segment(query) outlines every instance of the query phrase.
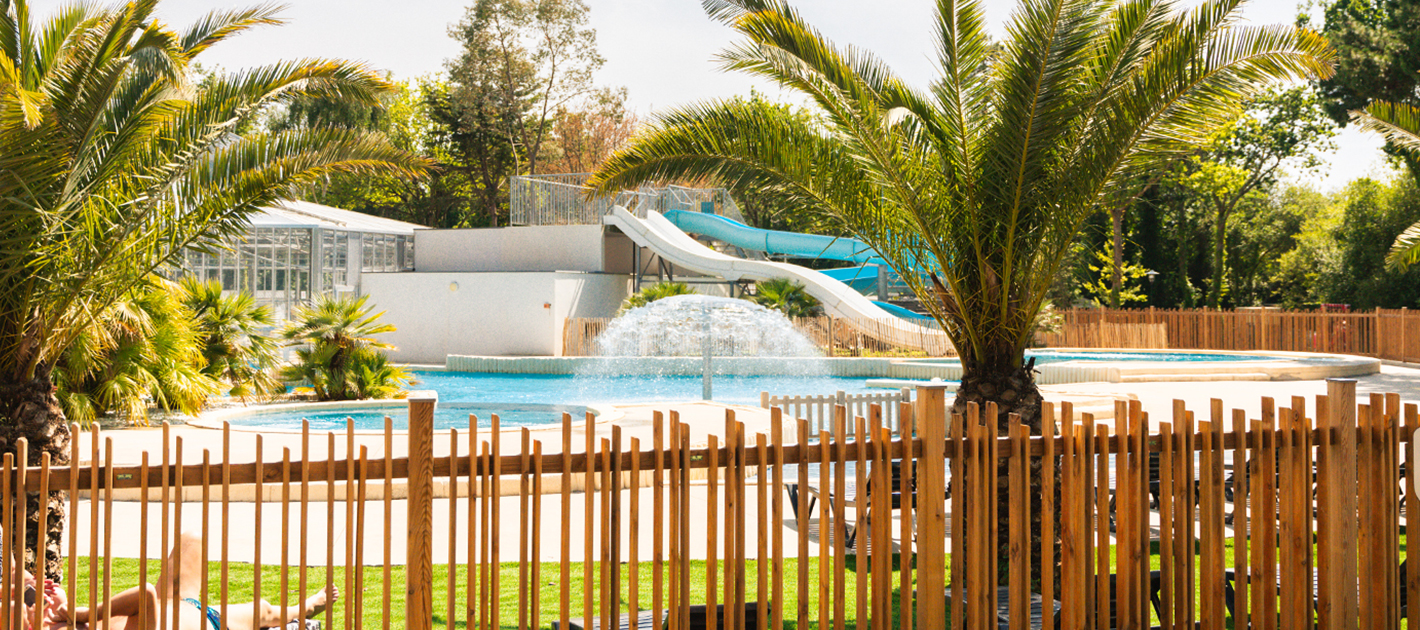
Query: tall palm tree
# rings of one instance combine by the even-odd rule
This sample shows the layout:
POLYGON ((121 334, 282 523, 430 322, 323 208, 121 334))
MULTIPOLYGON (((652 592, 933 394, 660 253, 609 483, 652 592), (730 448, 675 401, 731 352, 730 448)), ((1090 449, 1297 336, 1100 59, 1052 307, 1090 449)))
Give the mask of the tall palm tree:
MULTIPOLYGON (((339 128, 262 134, 251 121, 298 95, 319 95, 370 103, 391 87, 363 64, 313 58, 235 72, 198 73, 196 63, 205 50, 252 27, 279 23, 274 6, 212 12, 186 29, 175 29, 154 17, 157 0, 137 0, 108 7, 83 2, 62 7, 42 22, 33 18, 29 0, 0 0, 0 451, 13 451, 16 438, 28 439, 32 464, 48 452, 58 464, 67 462, 69 432, 51 383, 51 371, 61 354, 113 304, 191 246, 214 252, 222 241, 242 231, 253 213, 331 172, 375 172, 414 175, 424 167, 422 161, 392 147, 381 137, 339 128)), ((56 498, 48 529, 47 569, 55 573, 64 507, 56 498)))
MULTIPOLYGON (((1382 101, 1375 101, 1363 111, 1359 110, 1351 112, 1352 119, 1364 129, 1380 133, 1396 147, 1420 156, 1420 109, 1412 105, 1382 101)), ((1407 228, 1398 236, 1386 258, 1387 267, 1397 270, 1401 270, 1420 260, 1420 222, 1407 228)))
POLYGON ((707 12, 746 38, 719 57, 724 67, 767 79, 804 97, 817 109, 817 120, 805 120, 753 101, 717 101, 682 107, 665 115, 606 163, 590 182, 601 195, 665 180, 716 181, 732 189, 755 186, 808 213, 829 217, 884 256, 955 343, 964 368, 954 410, 965 411, 967 403, 997 403, 1002 428, 1012 412, 1039 434, 1041 398, 1024 355, 1037 313, 1066 253, 1088 216, 1127 200, 1132 179, 1187 153, 1241 113, 1243 101, 1275 81, 1329 76, 1333 54, 1322 37, 1303 28, 1239 25, 1238 0, 1211 0, 1183 12, 1170 0, 1022 0, 998 45, 988 41, 982 1, 939 0, 933 23, 940 76, 924 91, 909 86, 874 56, 862 50, 831 44, 783 0, 702 0, 707 12))

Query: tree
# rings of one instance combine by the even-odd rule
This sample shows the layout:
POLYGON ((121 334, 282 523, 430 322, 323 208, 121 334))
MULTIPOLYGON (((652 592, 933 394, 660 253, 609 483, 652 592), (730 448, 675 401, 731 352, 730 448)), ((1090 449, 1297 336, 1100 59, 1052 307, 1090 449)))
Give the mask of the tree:
POLYGON ((953 411, 994 402, 998 416, 986 419, 1005 429, 1012 413, 1039 434, 1041 398, 1024 353, 1047 291, 1086 218, 1127 198, 1129 178, 1190 153, 1242 112, 1244 101, 1277 80, 1327 77, 1332 53, 1319 35, 1296 27, 1238 27, 1233 2, 1210 3, 1176 16, 1173 3, 1052 0, 1020 4, 1007 26, 1009 37, 990 59, 981 2, 939 0, 932 28, 938 34, 941 77, 927 93, 911 88, 868 52, 831 45, 782 0, 704 0, 708 12, 747 38, 721 55, 725 67, 766 78, 809 99, 820 115, 818 125, 805 124, 775 108, 734 101, 710 102, 672 110, 608 162, 591 182, 602 195, 664 179, 771 185, 796 198, 804 211, 829 216, 883 255, 955 343, 964 368, 953 411))
POLYGON ((819 301, 807 293, 803 284, 783 277, 757 282, 755 294, 748 298, 756 304, 782 312, 787 318, 797 318, 815 316, 822 311, 819 301))
POLYGON ((219 390, 218 382, 206 373, 197 322, 177 287, 160 278, 152 278, 147 286, 138 287, 128 296, 115 303, 67 349, 52 372, 56 393, 68 419, 82 426, 90 426, 111 413, 132 424, 147 424, 150 405, 189 414, 198 413, 219 390))
POLYGON ((645 287, 625 299, 619 309, 617 315, 621 315, 632 309, 639 308, 658 300, 679 295, 687 295, 696 293, 687 284, 678 282, 666 281, 645 287))
MULTIPOLYGON (((213 12, 187 29, 175 30, 154 18, 155 2, 136 2, 105 9, 93 4, 68 5, 44 21, 31 22, 29 0, 0 1, 0 277, 0 451, 14 452, 18 438, 27 439, 32 465, 47 453, 58 466, 68 463, 69 429, 53 388, 52 372, 65 353, 104 313, 191 247, 214 252, 225 239, 244 231, 249 217, 266 205, 292 197, 296 189, 332 172, 392 172, 414 177, 425 164, 376 136, 343 128, 274 133, 258 131, 252 123, 268 110, 300 94, 325 95, 370 103, 390 86, 361 64, 319 59, 277 63, 253 70, 196 76, 196 63, 204 50, 253 26, 280 23, 273 6, 213 12)), ((57 493, 50 497, 45 573, 56 578, 65 507, 57 493)), ((37 520, 40 497, 30 495, 30 519, 37 520)))
POLYGON ((480 184, 482 208, 493 226, 507 201, 502 188, 507 176, 539 172, 539 160, 556 114, 593 90, 592 75, 605 62, 596 49, 595 30, 586 26, 588 9, 582 0, 477 0, 450 33, 464 45, 460 56, 449 62, 450 89, 433 98, 435 119, 446 127, 460 159, 459 167, 480 184))
MULTIPOLYGON (((1381 133, 1395 150, 1407 155, 1410 162, 1420 164, 1420 108, 1405 104, 1378 101, 1363 111, 1353 111, 1353 117, 1365 129, 1381 133)), ((1401 270, 1420 259, 1420 222, 1408 228, 1397 237, 1386 260, 1387 266, 1395 270, 1401 270)), ((1420 182, 1420 170, 1411 168, 1415 181, 1420 182)))
POLYGON ((619 90, 603 89, 597 90, 581 110, 573 110, 565 106, 558 108, 549 139, 548 156, 541 170, 546 173, 587 173, 595 170, 615 151, 631 139, 640 121, 626 106, 627 93, 624 88, 619 90))
POLYGON ((393 348, 389 344, 376 340, 375 335, 396 331, 394 326, 378 322, 383 313, 372 313, 366 304, 368 296, 353 298, 322 295, 311 305, 298 308, 293 320, 280 334, 290 345, 298 346, 296 360, 282 372, 288 381, 306 381, 310 383, 319 401, 394 397, 410 379, 405 370, 390 365, 382 350, 393 348))
POLYGON ((1208 290, 1208 305, 1216 309, 1222 305, 1225 288, 1228 221, 1249 196, 1274 184, 1287 166, 1310 170, 1321 164, 1315 152, 1329 147, 1336 128, 1325 116, 1315 95, 1305 86, 1268 92, 1249 102, 1246 114, 1218 133, 1201 153, 1190 157, 1188 173, 1182 180, 1183 184, 1207 200, 1213 211, 1213 229, 1211 281, 1208 290))
POLYGON ((203 373, 224 383, 226 394, 244 400, 248 397, 270 394, 284 389, 273 373, 280 359, 276 345, 265 333, 275 323, 270 308, 257 304, 249 293, 224 294, 221 284, 218 280, 202 281, 193 276, 186 276, 180 284, 180 297, 195 319, 204 364, 203 373))
MULTIPOLYGON (((1323 33, 1337 51, 1336 74, 1317 83, 1328 114, 1338 124, 1349 124, 1353 111, 1364 110, 1376 101, 1420 104, 1420 4, 1410 0, 1336 0, 1325 9, 1323 33)), ((1414 154, 1401 151, 1392 143, 1387 145, 1387 152, 1404 160, 1412 175, 1420 177, 1420 162, 1414 154)))

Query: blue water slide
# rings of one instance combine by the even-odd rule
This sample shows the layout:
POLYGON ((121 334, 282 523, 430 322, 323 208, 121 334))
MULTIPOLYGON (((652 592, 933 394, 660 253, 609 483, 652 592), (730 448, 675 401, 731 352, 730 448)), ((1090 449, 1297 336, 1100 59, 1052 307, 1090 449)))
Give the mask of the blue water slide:
MULTIPOLYGON (((670 210, 662 215, 684 232, 707 236, 747 250, 762 251, 771 254, 808 259, 824 259, 850 262, 862 265, 888 264, 877 252, 857 239, 758 229, 718 215, 707 213, 670 210)), ((871 269, 872 282, 876 282, 876 269, 871 269)))

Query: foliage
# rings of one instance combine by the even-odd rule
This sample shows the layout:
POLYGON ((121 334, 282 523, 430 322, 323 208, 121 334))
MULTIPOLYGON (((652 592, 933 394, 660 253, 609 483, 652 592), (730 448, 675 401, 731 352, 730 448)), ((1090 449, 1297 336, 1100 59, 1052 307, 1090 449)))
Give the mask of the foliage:
POLYGON ((312 125, 336 124, 383 134, 397 148, 421 156, 439 166, 418 179, 376 174, 333 174, 307 186, 300 192, 303 198, 327 205, 437 228, 455 228, 481 225, 470 201, 479 193, 467 170, 447 167, 455 161, 446 130, 432 118, 434 97, 447 91, 447 81, 430 77, 393 84, 395 90, 381 98, 379 107, 342 104, 327 98, 305 97, 295 99, 289 107, 267 120, 270 129, 306 128, 312 125))
POLYGON ((1413 267, 1397 270, 1386 265, 1386 256, 1397 236, 1420 219, 1420 190, 1411 178, 1398 178, 1395 182, 1387 183, 1366 179, 1354 181, 1339 195, 1336 202, 1341 220, 1334 233, 1338 255, 1333 268, 1324 268, 1318 282, 1320 298, 1325 302, 1350 304, 1354 309, 1413 307, 1420 304, 1420 268, 1413 267))
POLYGON ((193 313, 184 302, 182 289, 160 279, 152 279, 149 285, 137 289, 129 296, 110 306, 85 333, 66 349, 53 374, 58 396, 68 420, 86 427, 110 414, 130 423, 147 425, 150 405, 191 414, 201 411, 209 397, 219 392, 219 383, 203 370, 202 336, 193 313))
POLYGON ((818 300, 807 293, 804 285, 787 278, 775 278, 756 283, 754 294, 746 298, 761 306, 779 311, 789 318, 813 317, 821 314, 822 309, 818 300))
POLYGON ((1204 199, 1213 210, 1213 254, 1208 305, 1216 309, 1222 305, 1226 286, 1226 241, 1231 220, 1249 197, 1274 185, 1287 167, 1308 171, 1321 165, 1317 152, 1331 148, 1335 127, 1325 115, 1315 94, 1307 87, 1296 87, 1289 89, 1268 91, 1249 103, 1246 114, 1216 134, 1199 154, 1190 157, 1179 183, 1204 199))
POLYGON ((679 295, 687 295, 695 293, 687 284, 667 281, 644 287, 639 291, 628 296, 623 302, 617 313, 617 317, 632 309, 641 307, 658 300, 679 295))
POLYGON ((477 0, 449 33, 463 44, 461 54, 449 63, 449 90, 435 94, 431 100, 433 117, 444 129, 458 159, 457 167, 469 174, 480 190, 480 203, 490 225, 496 226, 499 214, 505 211, 506 197, 501 187, 508 176, 539 172, 542 147, 551 132, 554 115, 592 91, 592 75, 605 62, 596 49, 595 30, 586 26, 588 9, 582 0, 477 0))
POLYGON ((577 110, 564 105, 559 107, 553 119, 551 133, 547 141, 545 163, 540 169, 545 173, 586 173, 595 170, 617 149, 630 140, 640 123, 639 118, 627 109, 627 93, 624 88, 619 90, 597 89, 587 99, 583 109, 577 110))
MULTIPOLYGON (((1403 153, 1413 160, 1420 160, 1420 108, 1400 103, 1378 101, 1363 111, 1353 111, 1353 119, 1361 124, 1362 128, 1383 134, 1395 151, 1403 153)), ((1397 237, 1387 257, 1387 266, 1396 271, 1402 270, 1420 258, 1420 222, 1409 227, 1397 237)), ((1412 168, 1411 173, 1420 182, 1420 170, 1412 168)))
MULTIPOLYGON (((1326 110, 1332 119, 1343 125, 1351 120, 1351 112, 1368 108, 1375 101, 1420 104, 1420 4, 1410 0, 1335 0, 1325 9, 1323 33, 1337 52, 1337 72, 1331 77, 1318 83, 1318 88, 1326 103, 1326 110)), ((1395 144, 1388 144, 1388 152, 1404 157, 1413 175, 1420 176, 1419 163, 1414 155, 1397 152, 1395 144)))
POLYGON ((1145 302, 1147 298, 1142 291, 1142 281, 1147 275, 1148 269, 1140 265, 1129 262, 1123 263, 1118 269, 1122 282, 1116 293, 1112 280, 1116 270, 1112 253, 1109 249, 1096 249, 1093 253, 1093 262, 1087 266, 1092 276, 1081 286, 1084 293, 1096 307, 1118 308, 1110 305, 1110 301, 1116 294, 1120 305, 1126 305, 1139 302, 1145 302))
POLYGON ((394 326, 378 322, 384 312, 372 314, 366 304, 368 296, 355 298, 324 295, 317 298, 314 304, 300 308, 280 335, 295 347, 296 360, 282 371, 282 376, 289 381, 306 381, 310 383, 318 400, 345 400, 398 397, 412 378, 405 369, 390 364, 381 350, 392 348, 389 344, 376 340, 373 336, 394 331, 394 326))
POLYGON ((222 382, 226 394, 244 400, 249 397, 266 395, 284 391, 282 384, 275 378, 274 371, 280 358, 274 341, 264 333, 275 324, 269 307, 257 304, 251 295, 246 293, 223 294, 221 282, 214 280, 204 282, 188 275, 180 283, 180 298, 193 316, 201 347, 205 374, 222 382))
POLYGON ((1317 34, 1288 26, 1238 27, 1232 3, 1209 4, 1176 15, 1173 4, 1160 2, 1117 3, 1074 0, 1023 3, 1012 17, 998 53, 990 53, 981 3, 941 0, 933 25, 940 41, 941 80, 926 93, 909 87, 873 55, 831 44, 780 0, 706 0, 707 11, 747 38, 721 55, 725 67, 768 79, 810 100, 820 117, 813 126, 773 108, 742 101, 707 102, 670 111, 599 171, 593 182, 602 194, 664 180, 714 180, 731 187, 770 186, 808 212, 828 216, 887 257, 963 354, 963 389, 956 401, 1002 401, 1002 413, 1021 410, 1028 425, 1038 421, 1038 397, 1023 370, 1023 355, 1043 298, 1084 221, 1099 209, 1122 201, 1124 180, 1190 153, 1239 115, 1245 101, 1276 80, 1328 76, 1332 53, 1317 34), (992 386, 974 390, 975 379, 988 379, 992 386))

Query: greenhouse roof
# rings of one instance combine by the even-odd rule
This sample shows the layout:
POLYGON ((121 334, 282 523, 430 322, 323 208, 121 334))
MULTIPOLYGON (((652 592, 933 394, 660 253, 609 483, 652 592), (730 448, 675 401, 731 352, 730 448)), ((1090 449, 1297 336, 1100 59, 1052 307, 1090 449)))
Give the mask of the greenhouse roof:
POLYGON ((386 234, 411 234, 417 229, 424 229, 424 226, 304 201, 283 201, 265 209, 251 218, 251 227, 268 228, 316 228, 386 234))

